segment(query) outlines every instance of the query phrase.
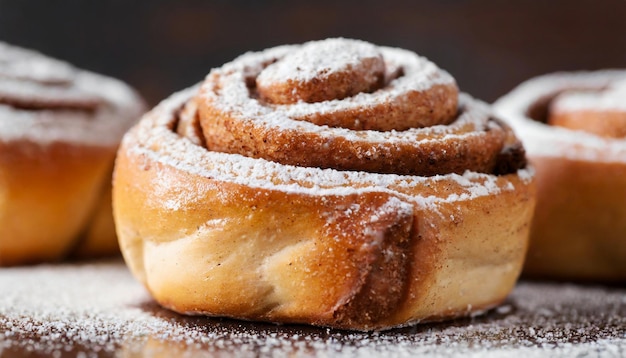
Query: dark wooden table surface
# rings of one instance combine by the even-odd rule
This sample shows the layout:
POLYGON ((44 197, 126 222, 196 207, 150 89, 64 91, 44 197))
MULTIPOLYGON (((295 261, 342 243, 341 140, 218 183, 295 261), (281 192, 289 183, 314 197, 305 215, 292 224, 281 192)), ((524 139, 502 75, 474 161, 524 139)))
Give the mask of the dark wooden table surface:
POLYGON ((444 323, 427 324, 389 331, 368 333, 342 331, 303 326, 279 325, 200 317, 185 317, 160 308, 131 276, 121 260, 79 263, 0 269, 0 357, 86 356, 157 357, 182 356, 265 356, 269 357, 292 356, 316 357, 320 356, 361 357, 383 356, 388 357, 443 356, 462 357, 481 356, 567 357, 584 356, 618 357, 626 355, 626 289, 622 287, 522 281, 503 305, 482 315, 444 323))

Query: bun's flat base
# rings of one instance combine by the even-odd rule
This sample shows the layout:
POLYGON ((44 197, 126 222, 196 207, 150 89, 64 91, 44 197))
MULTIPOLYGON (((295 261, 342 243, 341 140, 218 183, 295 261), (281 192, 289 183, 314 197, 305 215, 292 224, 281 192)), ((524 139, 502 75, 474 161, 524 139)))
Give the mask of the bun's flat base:
POLYGON ((502 307, 482 315, 444 323, 427 324, 382 332, 362 333, 294 325, 278 325, 199 317, 185 317, 159 307, 144 289, 131 275, 121 260, 0 269, 0 287, 11 287, 0 298, 0 357, 40 356, 73 357, 82 352, 90 356, 155 357, 182 356, 319 356, 360 357, 383 356, 445 356, 449 357, 488 356, 570 357, 575 356, 614 356, 626 350, 626 288, 578 285, 559 283, 521 282, 502 307))

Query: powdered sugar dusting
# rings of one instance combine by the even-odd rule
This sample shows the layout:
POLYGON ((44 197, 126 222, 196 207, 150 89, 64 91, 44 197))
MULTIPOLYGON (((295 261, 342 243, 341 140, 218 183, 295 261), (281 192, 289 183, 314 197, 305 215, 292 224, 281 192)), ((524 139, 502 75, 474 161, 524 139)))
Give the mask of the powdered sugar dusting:
POLYGON ((369 218, 369 221, 373 223, 378 221, 383 216, 396 214, 399 216, 407 216, 413 214, 413 209, 412 205, 406 203, 395 197, 391 197, 387 202, 380 206, 376 212, 369 218))
MULTIPOLYGON (((385 102, 391 109, 395 105, 403 105, 405 96, 413 91, 420 92, 439 84, 446 85, 455 85, 454 78, 428 60, 409 51, 395 48, 378 47, 385 60, 392 63, 391 67, 402 66, 405 75, 392 81, 390 85, 372 93, 360 93, 354 96, 338 100, 332 100, 314 103, 299 102, 294 104, 268 107, 251 97, 245 79, 257 77, 263 68, 262 64, 284 56, 298 48, 293 46, 280 46, 260 52, 246 54, 218 69, 214 69, 203 84, 200 96, 218 109, 236 116, 238 120, 245 121, 254 118, 255 123, 259 123, 270 128, 285 130, 294 130, 310 133, 326 132, 328 136, 345 138, 349 140, 373 141, 388 140, 414 140, 417 129, 406 131, 408 139, 391 132, 361 131, 356 135, 354 131, 342 128, 330 128, 309 123, 301 119, 314 115, 328 116, 339 111, 356 111, 377 106, 385 102)), ((476 117, 472 117, 471 123, 477 124, 476 117)))
POLYGON ((307 81, 331 73, 342 71, 348 68, 356 68, 360 66, 360 62, 364 59, 373 58, 380 56, 375 46, 363 41, 335 38, 337 39, 330 39, 319 42, 310 42, 302 45, 300 49, 287 55, 280 61, 269 66, 262 71, 257 79, 258 83, 286 82, 290 80, 295 81, 307 81))
MULTIPOLYGON (((390 193, 416 205, 431 208, 439 203, 470 200, 477 197, 497 194, 505 190, 514 190, 507 178, 467 171, 464 175, 451 174, 428 177, 384 174, 293 166, 232 154, 209 151, 172 132, 176 117, 177 110, 196 93, 196 88, 192 88, 175 95, 163 102, 146 116, 124 141, 126 146, 135 155, 205 177, 245 185, 251 187, 301 193, 311 195, 348 195, 356 193, 373 191, 390 193)), ((527 179, 522 181, 527 184, 532 178, 531 174, 519 176, 527 179)))
MULTIPOLYGON (((387 78, 389 82, 372 92, 364 91, 347 97, 329 96, 334 99, 308 103, 303 100, 292 104, 289 98, 280 105, 265 102, 263 92, 254 86, 265 71, 286 61, 293 55, 311 49, 324 50, 325 43, 334 49, 340 48, 337 44, 353 44, 353 40, 333 39, 296 46, 283 46, 259 52, 246 54, 211 72, 201 87, 196 100, 200 109, 200 119, 207 142, 213 144, 212 150, 230 152, 304 166, 325 166, 343 169, 390 173, 433 175, 470 169, 482 172, 494 172, 486 158, 494 158, 502 147, 509 130, 492 121, 490 108, 465 94, 460 94, 451 76, 426 59, 406 50, 368 45, 374 51, 380 52, 391 70, 399 67, 397 78, 387 78), (305 146, 316 146, 320 155, 307 157, 291 152, 303 153, 305 146), (324 164, 321 158, 328 158, 324 164)), ((328 82, 339 88, 361 85, 358 80, 348 79, 345 84, 339 80, 328 82)), ((314 90, 335 94, 335 86, 326 87, 323 79, 315 78, 323 83, 314 90)), ((327 61, 356 56, 348 50, 338 52, 327 61)), ((276 91, 282 99, 283 85, 276 91)))
POLYGON ((95 355, 144 356, 315 356, 366 357, 387 355, 402 357, 427 356, 472 357, 526 356, 531 357, 622 356, 626 351, 626 292, 623 288, 550 283, 520 282, 504 305, 484 316, 457 320, 449 323, 429 324, 383 332, 360 333, 291 325, 282 326, 200 317, 183 317, 158 307, 141 285, 134 280, 121 261, 102 261, 90 263, 48 265, 0 270, 0 287, 11 287, 0 296, 0 355, 15 356, 30 354, 57 356, 95 355))
POLYGON ((97 145, 114 145, 118 143, 122 135, 140 116, 144 108, 142 102, 136 93, 123 83, 107 77, 76 69, 67 64, 47 57, 35 52, 0 43, 0 124, 0 140, 11 141, 24 139, 43 144, 60 141, 76 143, 87 143, 97 145))
POLYGON ((76 70, 70 65, 64 62, 49 58, 42 62, 42 55, 33 51, 13 46, 0 42, 0 78, 13 78, 49 84, 66 84, 71 83, 76 70))
POLYGON ((626 111, 626 79, 609 84, 609 87, 601 91, 578 91, 566 92, 556 97, 550 109, 557 112, 566 111, 589 110, 609 110, 626 111))
POLYGON ((528 117, 528 110, 539 101, 551 98, 565 91, 577 90, 596 91, 613 86, 626 79, 626 71, 610 71, 567 73, 558 73, 539 77, 523 83, 507 95, 499 99, 494 105, 494 111, 509 123, 523 142, 527 153, 531 156, 562 157, 579 160, 626 163, 626 142, 622 139, 603 138, 592 134, 556 126, 550 126, 536 121, 528 117))

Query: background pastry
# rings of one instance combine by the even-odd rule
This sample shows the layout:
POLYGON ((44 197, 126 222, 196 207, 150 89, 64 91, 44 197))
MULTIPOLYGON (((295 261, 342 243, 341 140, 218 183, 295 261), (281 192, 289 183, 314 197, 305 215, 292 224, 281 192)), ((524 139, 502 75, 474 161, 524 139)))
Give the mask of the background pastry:
POLYGON ((486 105, 458 92, 454 78, 427 60, 408 51, 376 46, 356 40, 331 39, 246 54, 211 72, 203 84, 174 95, 152 110, 126 135, 119 152, 114 175, 114 214, 122 251, 131 270, 161 305, 182 313, 235 317, 244 319, 302 323, 361 330, 379 329, 459 316, 495 306, 505 298, 517 279, 526 249, 528 228, 534 205, 532 175, 527 169, 522 147, 508 127, 492 117, 486 105))
POLYGON ((531 242, 524 272, 529 276, 583 280, 626 280, 626 157, 626 71, 600 71, 598 72, 560 73, 540 77, 527 81, 496 102, 495 108, 502 118, 511 124, 524 143, 530 160, 537 172, 538 200, 532 228, 531 242))
POLYGON ((46 57, 35 52, 0 43, 0 265, 11 265, 59 259, 72 254, 87 256, 115 253, 117 249, 110 204, 110 176, 117 146, 123 134, 141 115, 143 108, 142 100, 129 88, 117 80, 77 69, 66 63, 46 57))

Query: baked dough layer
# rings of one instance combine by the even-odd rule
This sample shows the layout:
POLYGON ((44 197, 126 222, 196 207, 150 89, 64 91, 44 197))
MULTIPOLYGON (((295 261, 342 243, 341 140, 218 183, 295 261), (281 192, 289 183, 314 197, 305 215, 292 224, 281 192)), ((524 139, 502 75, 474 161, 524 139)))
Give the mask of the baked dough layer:
POLYGON ((0 43, 0 266, 33 263, 60 259, 74 254, 82 257, 112 254, 119 251, 113 225, 110 200, 111 194, 110 178, 117 146, 123 134, 140 116, 144 107, 140 98, 127 86, 113 79, 76 69, 70 65, 31 51, 0 43))
POLYGON ((537 184, 537 206, 531 232, 531 241, 524 271, 527 276, 547 278, 592 281, 623 281, 626 277, 626 180, 626 142, 620 132, 626 124, 626 99, 617 87, 624 83, 626 71, 599 71, 598 72, 558 73, 529 80, 496 102, 495 111, 512 126, 523 142, 532 165, 536 168, 537 184))
MULTIPOLYGON (((532 174, 525 166, 523 151, 508 128, 490 117, 488 107, 463 94, 459 100, 464 111, 452 120, 453 125, 394 133, 338 129, 284 116, 275 123, 258 114, 255 118, 237 115, 249 110, 223 105, 231 100, 206 94, 218 69, 203 84, 174 95, 152 110, 125 136, 117 159, 114 177, 114 212, 121 249, 131 270, 160 304, 177 312, 287 323, 302 323, 357 330, 386 329, 424 321, 451 318, 494 307, 509 294, 521 270, 534 203, 532 174), (461 136, 484 138, 484 132, 497 137, 489 173, 467 170, 430 175, 392 174, 301 165, 265 158, 269 151, 259 145, 252 156, 236 144, 216 151, 220 140, 206 134, 216 126, 202 106, 230 114, 229 129, 250 123, 260 129, 251 133, 252 140, 273 131, 307 132, 316 138, 365 138, 373 146, 391 141, 413 143, 413 148, 448 139, 453 143, 461 136)), ((224 65, 223 72, 239 67, 250 71, 247 60, 224 65)), ((319 156, 321 149, 308 144, 308 156, 319 156)), ((261 57, 295 49, 290 47, 261 53, 261 57)), ((269 103, 259 111, 275 109, 269 103)))

